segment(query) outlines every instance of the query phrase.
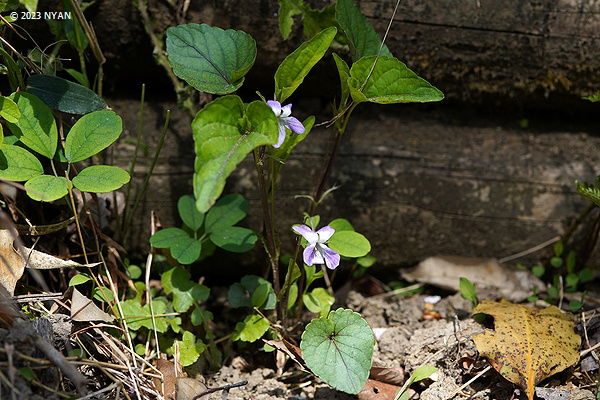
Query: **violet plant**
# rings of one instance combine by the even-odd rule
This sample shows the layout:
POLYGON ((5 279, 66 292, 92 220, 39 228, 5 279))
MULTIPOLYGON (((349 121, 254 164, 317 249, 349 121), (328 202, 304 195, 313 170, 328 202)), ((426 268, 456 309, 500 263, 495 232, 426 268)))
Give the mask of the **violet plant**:
MULTIPOLYGON (((234 93, 244 82, 244 76, 255 62, 256 48, 254 39, 244 32, 194 24, 181 25, 167 29, 166 48, 169 61, 175 74, 199 91, 221 95, 198 112, 192 124, 196 155, 193 181, 195 205, 199 214, 209 215, 223 191, 226 179, 246 156, 253 153, 263 213, 263 231, 257 233, 267 255, 271 277, 247 276, 229 288, 228 299, 231 305, 253 310, 235 329, 233 340, 253 342, 267 334, 273 337, 291 334, 290 327, 298 320, 303 307, 320 315, 305 328, 301 344, 305 365, 334 388, 350 393, 358 393, 363 387, 369 373, 374 342, 373 334, 367 323, 357 313, 342 309, 329 312, 334 300, 328 274, 349 259, 367 257, 371 247, 369 241, 354 229, 348 221, 340 218, 321 225, 315 209, 333 189, 327 189, 327 181, 351 113, 359 103, 368 102, 381 104, 441 101, 443 94, 393 56, 352 0, 340 0, 320 14, 299 1, 279 0, 282 34, 289 32, 293 15, 311 13, 313 21, 321 15, 320 30, 305 30, 311 38, 284 59, 275 73, 274 99, 267 101, 263 98, 247 103, 234 93), (292 105, 287 101, 317 62, 323 58, 333 41, 346 43, 352 58, 351 66, 340 56, 333 54, 341 81, 341 95, 334 107, 332 147, 324 153, 325 167, 320 173, 306 213, 292 229, 297 235, 295 252, 287 258, 287 272, 280 271, 281 260, 280 241, 294 238, 287 227, 280 231, 275 217, 277 180, 281 169, 295 147, 309 135, 316 119, 312 116, 301 122, 292 115, 292 105), (308 290, 322 276, 328 286, 308 290), (274 323, 284 327, 277 333, 270 328, 274 323), (299 253, 304 246, 302 259, 299 253)), ((244 237, 233 234, 227 237, 227 243, 234 246, 244 237)))

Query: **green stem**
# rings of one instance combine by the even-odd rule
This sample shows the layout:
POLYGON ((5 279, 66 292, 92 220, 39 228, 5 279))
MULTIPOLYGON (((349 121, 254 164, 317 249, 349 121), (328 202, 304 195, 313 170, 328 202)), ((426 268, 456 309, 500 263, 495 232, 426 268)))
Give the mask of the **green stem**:
MULTIPOLYGON (((264 170, 264 161, 261 155, 264 151, 264 148, 257 148, 253 151, 255 163, 257 169, 259 186, 263 211, 264 228, 265 232, 266 246, 265 246, 273 274, 273 286, 276 297, 280 298, 280 281, 278 263, 278 252, 276 248, 274 237, 274 232, 269 204, 265 181, 264 170)), ((276 308, 278 321, 281 321, 282 317, 282 310, 281 303, 278 301, 276 308)))
MULTIPOLYGON (((133 179, 135 166, 136 165, 137 157, 141 143, 141 138, 143 126, 144 103, 145 101, 145 84, 142 84, 141 96, 140 103, 140 109, 138 129, 137 136, 136 144, 129 170, 129 174, 132 180, 133 179)), ((130 195, 131 193, 132 181, 130 181, 127 186, 125 198, 125 204, 129 204, 130 195)), ((124 211, 123 220, 125 224, 128 219, 128 208, 126 207, 124 211)), ((123 226, 121 231, 125 231, 125 227, 123 226)))
POLYGON ((168 128, 170 120, 170 110, 167 110, 165 123, 163 128, 163 132, 156 151, 151 165, 145 179, 141 190, 137 197, 135 204, 130 214, 128 214, 128 220, 126 221, 123 239, 123 244, 125 244, 127 239, 128 231, 130 227, 132 219, 138 207, 147 188, 150 178, 157 163, 160 152, 164 143, 168 128))

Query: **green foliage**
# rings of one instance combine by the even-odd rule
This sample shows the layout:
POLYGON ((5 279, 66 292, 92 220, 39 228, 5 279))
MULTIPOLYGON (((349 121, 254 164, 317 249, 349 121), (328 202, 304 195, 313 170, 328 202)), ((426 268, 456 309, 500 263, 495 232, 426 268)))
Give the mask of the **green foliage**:
POLYGON ((357 394, 364 386, 370 371, 375 340, 371 329, 365 320, 357 313, 350 310, 339 309, 330 313, 328 317, 319 317, 310 322, 303 334, 300 346, 304 360, 310 370, 334 388, 352 394, 357 394))
POLYGON ((183 336, 183 340, 179 341, 180 361, 181 365, 185 367, 190 365, 197 361, 199 357, 206 349, 206 345, 201 340, 196 338, 192 333, 188 331, 184 331, 183 336))
POLYGON ((315 35, 311 40, 304 43, 293 52, 285 58, 278 68, 275 74, 275 96, 276 100, 282 103, 296 90, 313 67, 323 56, 330 45, 337 31, 335 27, 330 27, 315 35))
POLYGON ((577 192, 582 196, 595 204, 600 207, 600 176, 596 178, 596 186, 598 187, 594 187, 587 183, 580 183, 579 181, 575 181, 576 187, 577 192))
POLYGON ((338 253, 342 256, 347 257, 356 258, 364 256, 371 250, 370 242, 362 234, 349 230, 345 230, 343 231, 336 231, 330 239, 329 238, 328 244, 330 248, 338 253))
POLYGON ((84 169, 76 176, 72 180, 74 186, 83 192, 107 193, 118 189, 129 182, 130 178, 129 174, 121 168, 113 166, 101 165, 93 165, 84 169))
POLYGON ((193 196, 182 196, 178 202, 178 210, 184 223, 183 229, 177 228, 167 228, 157 232, 150 238, 150 243, 157 248, 170 248, 171 255, 181 264, 190 264, 211 253, 202 253, 203 248, 212 249, 206 245, 211 243, 227 251, 234 252, 246 252, 253 248, 258 238, 255 232, 249 229, 232 225, 240 221, 247 215, 248 203, 240 194, 231 194, 222 197, 206 214, 200 213, 196 207, 197 203, 193 196))
POLYGON ((235 283, 231 285, 228 291, 228 300, 231 306, 235 308, 246 307, 255 307, 267 310, 271 310, 275 308, 276 297, 273 289, 271 283, 263 278, 253 275, 245 275, 239 283, 235 283))
POLYGON ((350 94, 355 103, 366 102, 372 102, 380 104, 386 104, 412 102, 430 102, 441 101, 444 97, 443 93, 423 79, 419 77, 396 58, 371 56, 362 58, 353 64, 350 70, 350 77, 348 83, 350 94), (377 62, 373 68, 376 58, 377 62))
POLYGON ((86 87, 56 76, 39 74, 29 77, 27 81, 27 92, 36 96, 52 109, 72 114, 77 114, 81 115, 107 108, 106 102, 94 92, 86 87))
POLYGON ((460 276, 459 283, 459 288, 461 296, 465 299, 473 302, 473 307, 476 307, 478 302, 477 298, 475 285, 466 278, 460 276))
POLYGON ((161 279, 161 283, 166 294, 173 294, 173 308, 178 312, 186 312, 193 305, 199 302, 203 302, 207 299, 210 292, 209 288, 203 285, 195 283, 191 281, 189 272, 180 267, 173 267, 162 274, 161 279))
POLYGON ((71 163, 82 161, 94 155, 103 150, 114 142, 120 135, 122 131, 122 120, 114 111, 106 110, 92 112, 85 115, 76 122, 71 129, 65 140, 65 157, 71 163))
POLYGON ((226 96, 217 99, 205 106, 197 115, 192 124, 196 153, 194 181, 194 193, 199 211, 203 213, 207 212, 221 194, 225 184, 226 179, 240 162, 255 148, 261 145, 273 144, 277 142, 278 132, 278 126, 276 118, 269 106, 257 100, 246 107, 238 96, 226 96))
POLYGON ((28 180, 24 185, 30 198, 39 201, 43 201, 50 202, 61 198, 68 193, 67 182, 66 177, 58 177, 50 175, 38 175, 28 180))
POLYGON ((204 24, 187 24, 168 28, 167 32, 166 47, 169 60, 175 74, 199 91, 217 94, 226 94, 234 92, 243 84, 244 76, 250 69, 254 63, 256 55, 256 45, 251 36, 242 31, 224 30, 204 24))
POLYGON ((437 368, 432 366, 421 366, 414 370, 410 377, 405 383, 401 389, 399 389, 394 397, 394 400, 409 400, 409 393, 406 389, 411 385, 422 380, 427 379, 437 372, 437 368))
POLYGON ((245 318, 243 322, 240 322, 236 325, 235 330, 233 337, 235 341, 239 340, 247 342, 254 342, 261 338, 269 329, 270 325, 269 321, 263 317, 259 315, 250 315, 245 318))
POLYGON ((375 31, 372 25, 368 23, 365 16, 361 13, 359 8, 355 5, 353 0, 336 0, 335 16, 343 30, 348 40, 353 61, 356 61, 364 57, 380 55, 382 56, 393 57, 386 45, 382 45, 382 41, 375 31))

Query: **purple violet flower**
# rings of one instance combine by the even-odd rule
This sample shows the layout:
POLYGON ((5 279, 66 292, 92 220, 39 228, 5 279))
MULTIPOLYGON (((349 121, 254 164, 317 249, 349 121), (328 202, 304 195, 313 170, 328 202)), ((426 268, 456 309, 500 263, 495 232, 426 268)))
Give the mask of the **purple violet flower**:
POLYGON ((282 107, 278 101, 274 100, 270 100, 266 102, 271 108, 276 116, 278 120, 279 131, 279 135, 277 144, 273 145, 274 148, 279 148, 283 143, 286 137, 286 128, 289 128, 293 133, 300 134, 304 133, 305 129, 301 122, 296 118, 291 116, 292 104, 287 105, 282 107))
POLYGON ((303 253, 303 258, 306 265, 311 266, 314 264, 326 264, 327 268, 334 270, 339 265, 340 259, 340 255, 325 245, 325 241, 326 243, 336 231, 328 225, 315 232, 311 228, 306 225, 296 225, 292 227, 295 232, 303 236, 307 240, 308 244, 303 253))

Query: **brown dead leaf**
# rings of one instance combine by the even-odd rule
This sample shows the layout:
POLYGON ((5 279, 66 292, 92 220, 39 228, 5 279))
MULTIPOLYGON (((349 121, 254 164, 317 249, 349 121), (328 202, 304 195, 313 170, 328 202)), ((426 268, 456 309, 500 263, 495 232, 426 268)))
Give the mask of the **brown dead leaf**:
POLYGON ((378 360, 373 359, 372 366, 370 372, 369 378, 375 380, 385 383, 396 385, 403 385, 406 378, 406 374, 405 370, 401 367, 389 367, 384 363, 378 360))
POLYGON ((485 334, 473 335, 473 339, 479 352, 488 358, 493 367, 503 376, 510 381, 524 388, 530 400, 534 397, 535 385, 544 379, 571 366, 579 361, 579 354, 578 350, 581 340, 580 336, 574 334, 572 316, 562 312, 554 306, 541 310, 511 303, 505 300, 499 303, 484 301, 473 310, 473 314, 487 314, 494 317, 494 330, 486 329, 485 334))
POLYGON ((207 389, 206 385, 198 380, 194 378, 185 377, 177 378, 176 385, 176 400, 207 400, 210 398, 210 394, 209 394, 196 398, 196 396, 206 391, 207 389))
POLYGON ((82 294, 75 288, 73 288, 73 293, 71 303, 71 316, 73 320, 81 322, 97 321, 112 322, 115 318, 97 307, 92 301, 82 294))
POLYGON ((358 400, 387 400, 394 399, 396 392, 402 387, 377 381, 378 380, 368 379, 365 384, 362 390, 357 395, 358 400))
POLYGON ((302 371, 309 372, 304 361, 302 357, 302 353, 301 349, 290 342, 284 339, 276 340, 270 340, 262 339, 265 343, 284 353, 290 357, 300 367, 302 371))
POLYGON ((168 400, 174 400, 176 395, 176 390, 177 380, 182 377, 186 376, 181 366, 178 362, 177 365, 172 361, 160 358, 154 362, 155 366, 163 375, 163 380, 157 378, 153 378, 154 383, 158 391, 162 393, 164 398, 168 400))
POLYGON ((8 292, 11 296, 14 295, 16 284, 23 274, 25 266, 23 259, 13 247, 13 243, 15 238, 9 229, 0 229, 0 283, 8 292))

